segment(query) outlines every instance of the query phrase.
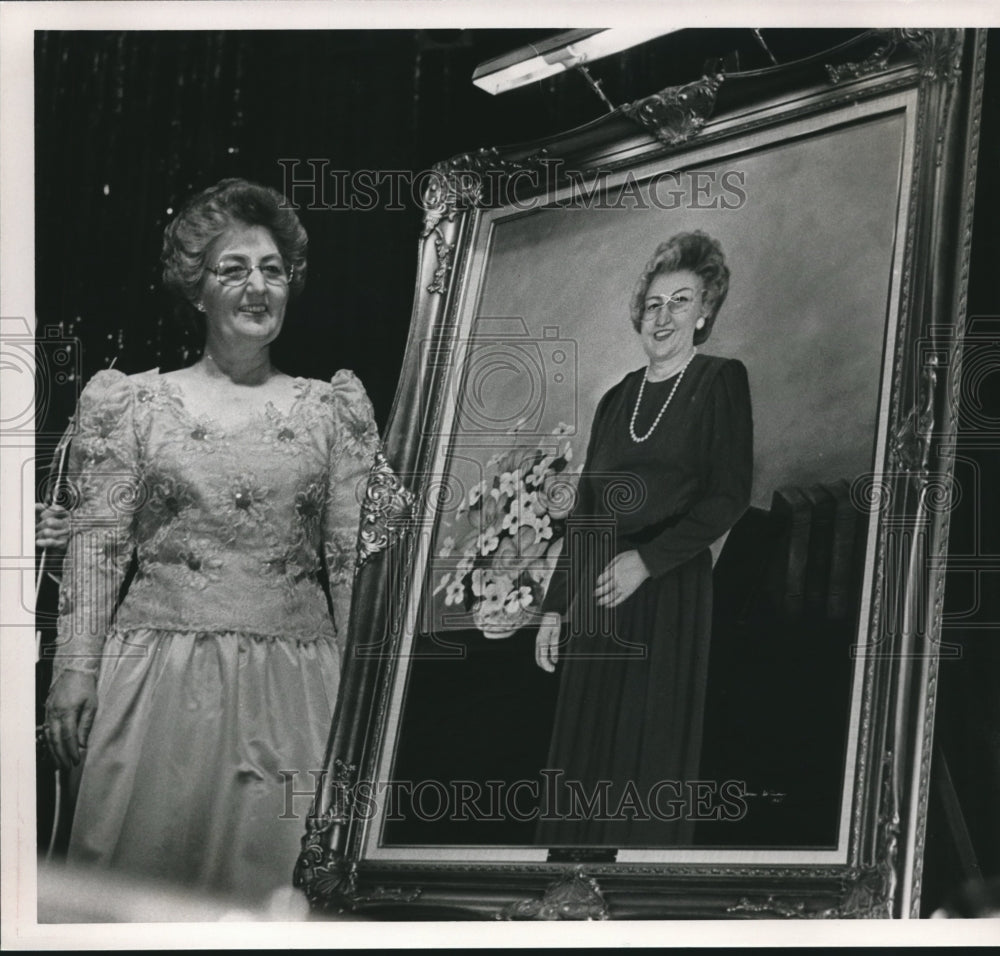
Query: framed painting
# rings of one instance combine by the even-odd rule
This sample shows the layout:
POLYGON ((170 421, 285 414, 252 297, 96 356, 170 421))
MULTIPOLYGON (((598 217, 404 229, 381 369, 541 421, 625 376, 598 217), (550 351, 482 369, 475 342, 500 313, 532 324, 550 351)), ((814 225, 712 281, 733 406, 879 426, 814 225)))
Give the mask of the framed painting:
POLYGON ((621 108, 595 123, 543 142, 456 156, 427 177, 416 294, 406 360, 386 441, 386 459, 418 496, 411 518, 388 529, 380 519, 381 473, 373 473, 366 508, 349 661, 296 877, 315 906, 396 918, 900 917, 917 914, 937 667, 949 512, 984 40, 971 30, 872 31, 823 56, 752 73, 709 75, 621 108), (701 301, 696 352, 670 383, 655 376, 662 343, 680 334, 701 301), (663 250, 692 242, 716 258, 714 275, 663 250))

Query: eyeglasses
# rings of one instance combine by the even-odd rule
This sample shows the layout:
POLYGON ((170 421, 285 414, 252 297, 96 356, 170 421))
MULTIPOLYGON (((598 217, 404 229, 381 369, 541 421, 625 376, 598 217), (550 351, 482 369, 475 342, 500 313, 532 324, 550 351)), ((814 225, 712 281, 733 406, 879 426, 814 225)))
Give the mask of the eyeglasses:
POLYGON ((246 283, 254 269, 259 269, 264 280, 267 284, 279 286, 287 285, 291 280, 294 273, 294 267, 287 267, 279 260, 267 262, 254 267, 247 258, 233 256, 228 256, 221 259, 216 267, 206 270, 213 273, 222 285, 232 287, 240 286, 246 283))
POLYGON ((694 295, 688 291, 680 291, 670 296, 661 295, 649 298, 644 305, 643 314, 643 319, 654 320, 660 316, 665 306, 672 315, 679 315, 690 309, 694 301, 694 295))

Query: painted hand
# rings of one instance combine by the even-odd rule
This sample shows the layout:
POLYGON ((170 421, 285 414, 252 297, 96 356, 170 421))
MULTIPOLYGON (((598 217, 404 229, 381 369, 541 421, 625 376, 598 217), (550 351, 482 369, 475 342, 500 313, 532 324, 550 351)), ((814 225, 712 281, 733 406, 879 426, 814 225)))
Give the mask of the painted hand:
POLYGON ((631 596, 650 575, 648 570, 637 551, 631 550, 617 555, 608 565, 597 580, 594 595, 598 605, 602 607, 615 607, 631 596))
POLYGON ((561 632, 561 616, 557 613, 550 612, 545 614, 536 637, 536 645, 535 652, 537 665, 547 672, 554 672, 559 658, 559 643, 561 632))

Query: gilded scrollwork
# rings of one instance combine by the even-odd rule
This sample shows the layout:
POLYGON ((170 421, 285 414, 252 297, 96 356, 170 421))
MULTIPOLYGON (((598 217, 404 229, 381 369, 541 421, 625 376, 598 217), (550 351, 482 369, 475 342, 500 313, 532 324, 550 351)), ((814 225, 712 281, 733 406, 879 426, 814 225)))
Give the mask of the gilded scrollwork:
POLYGON ((294 872, 293 885, 303 890, 311 906, 318 908, 349 908, 357 895, 357 863, 345 858, 342 854, 325 848, 317 833, 317 839, 304 847, 299 856, 294 872))
POLYGON ((707 75, 696 81, 685 85, 666 88, 657 93, 623 106, 622 110, 625 115, 642 126, 658 140, 668 146, 676 146, 687 142, 697 134, 710 116, 714 108, 717 92, 725 76, 720 73, 711 76, 707 75))
POLYGON ((361 893, 358 888, 358 869, 356 861, 347 858, 340 852, 325 848, 320 840, 304 848, 299 857, 294 876, 294 885, 303 889, 312 907, 317 910, 347 912, 354 911, 376 904, 407 904, 417 902, 422 890, 375 886, 361 893))
POLYGON ((930 449, 935 424, 934 405, 937 382, 937 355, 931 355, 923 369, 915 402, 893 434, 891 450, 891 460, 900 470, 916 478, 922 486, 927 480, 930 449))
POLYGON ((892 37, 886 36, 875 51, 861 59, 840 64, 826 64, 826 69, 830 82, 835 84, 848 79, 856 79, 881 72, 888 68, 889 60, 896 43, 892 37))
POLYGON ((729 914, 757 915, 769 917, 792 918, 808 918, 814 914, 807 912, 804 902, 789 903, 769 895, 764 900, 758 901, 742 896, 737 902, 726 909, 729 914))
POLYGON ((897 870, 899 837, 901 824, 897 789, 899 784, 896 762, 893 752, 889 751, 884 754, 882 765, 881 796, 878 819, 876 850, 873 862, 868 865, 849 868, 842 878, 842 901, 839 906, 823 911, 820 915, 826 918, 887 918, 893 917, 892 906, 896 895, 898 880, 897 870))
POLYGON ((948 83, 957 78, 961 68, 961 30, 907 29, 895 28, 872 32, 881 39, 875 50, 863 58, 838 64, 826 64, 826 70, 831 83, 835 83, 876 74, 888 69, 890 60, 899 46, 908 47, 916 53, 922 77, 928 80, 943 79, 948 83))
POLYGON ((443 294, 447 291, 448 281, 452 266, 452 259, 455 249, 454 243, 447 242, 439 230, 435 229, 433 234, 437 263, 432 282, 427 288, 428 293, 443 294))
POLYGON ((357 861, 346 856, 339 847, 339 841, 330 837, 334 827, 346 827, 354 817, 354 791, 357 778, 357 767, 338 758, 334 761, 333 774, 321 785, 327 787, 328 806, 320 813, 315 813, 315 805, 306 822, 306 832, 302 839, 302 847, 294 870, 293 885, 303 890, 314 909, 347 911, 355 910, 367 904, 382 903, 413 903, 420 895, 420 889, 408 890, 378 886, 359 891, 357 861))
POLYGON ((514 902, 503 910, 499 918, 507 920, 605 920, 609 918, 609 910, 596 879, 587 875, 581 867, 577 867, 562 879, 550 885, 541 898, 514 902))
POLYGON ((497 148, 484 148, 476 151, 461 154, 433 166, 421 198, 425 215, 420 239, 433 238, 438 263, 431 284, 426 288, 429 293, 444 295, 447 291, 455 246, 443 229, 443 223, 454 223, 459 213, 470 209, 488 207, 510 198, 508 187, 515 175, 523 171, 535 176, 544 168, 545 150, 518 160, 503 158, 497 148))
POLYGON ((495 147, 458 155, 434 166, 423 195, 423 204, 425 213, 422 237, 428 237, 443 220, 453 221, 458 212, 481 204, 484 196, 484 176, 495 176, 505 170, 505 162, 495 147))
POLYGON ((386 549, 400 533, 399 521, 412 509, 414 496, 391 467, 382 452, 378 452, 370 473, 362 508, 358 547, 357 568, 361 567, 373 556, 386 549))
POLYGON ((955 29, 897 29, 892 31, 897 41, 908 46, 918 54, 922 76, 929 80, 941 79, 949 83, 957 78, 961 70, 962 45, 961 40, 962 31, 955 29))
POLYGON ((322 812, 317 813, 315 801, 306 822, 306 832, 302 839, 302 847, 295 868, 293 879, 294 885, 303 889, 312 905, 334 906, 351 898, 355 894, 357 879, 355 862, 346 860, 336 847, 331 845, 330 832, 334 826, 345 826, 351 818, 351 801, 357 766, 346 763, 338 758, 334 763, 332 774, 320 784, 327 789, 328 804, 322 812))

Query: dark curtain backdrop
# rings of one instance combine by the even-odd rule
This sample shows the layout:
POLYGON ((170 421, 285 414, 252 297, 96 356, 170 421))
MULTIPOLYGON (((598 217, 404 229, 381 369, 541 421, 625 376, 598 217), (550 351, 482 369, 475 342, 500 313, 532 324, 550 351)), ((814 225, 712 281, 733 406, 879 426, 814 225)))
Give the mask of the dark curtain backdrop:
MULTIPOLYGON (((476 64, 561 29, 525 31, 38 32, 35 46, 36 266, 37 321, 41 361, 60 339, 74 341, 75 382, 49 388, 39 406, 39 432, 61 432, 82 383, 113 360, 124 372, 178 367, 196 359, 199 344, 181 334, 173 321, 174 305, 159 287, 158 259, 163 226, 187 195, 226 176, 241 175, 284 189, 282 159, 327 159, 331 170, 419 170, 462 151, 540 138, 596 118, 606 109, 578 75, 565 75, 493 98, 471 85, 476 64)), ((409 322, 421 214, 408 196, 402 211, 301 210, 310 238, 310 274, 305 294, 292 308, 276 354, 279 366, 291 374, 327 378, 340 366, 355 369, 368 389, 383 427, 393 398, 409 322)), ((938 731, 985 873, 996 874, 1000 865, 995 807, 1000 803, 1000 727, 996 630, 949 629, 966 652, 960 661, 942 664, 938 731)), ((755 70, 772 62, 749 30, 681 31, 590 67, 616 105, 695 78, 708 67, 755 70)), ((970 315, 1000 315, 997 227, 997 38, 990 45, 970 292, 970 315)), ((931 800, 925 903, 938 905, 961 876, 942 809, 931 800)), ((782 63, 826 49, 859 31, 765 30, 774 57, 782 63)), ((984 522, 983 508, 965 502, 953 523, 952 553, 965 553, 984 522)), ((996 487, 997 452, 967 441, 969 455, 987 470, 982 487, 996 487)), ((980 604, 980 620, 999 620, 994 598, 980 604)), ((964 606, 959 584, 948 583, 956 609, 964 606)), ((996 398, 996 372, 983 394, 996 398)), ((44 593, 41 617, 55 595, 44 593)), ((47 465, 41 441, 39 467, 47 465)))

